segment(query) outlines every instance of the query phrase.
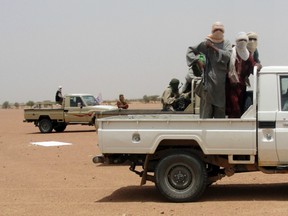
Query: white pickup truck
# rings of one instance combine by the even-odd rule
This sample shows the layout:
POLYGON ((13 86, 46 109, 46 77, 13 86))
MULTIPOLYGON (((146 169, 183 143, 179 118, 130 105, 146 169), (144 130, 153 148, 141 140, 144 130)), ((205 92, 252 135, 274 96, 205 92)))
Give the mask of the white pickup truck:
POLYGON ((157 188, 163 196, 174 202, 196 201, 204 192, 206 187, 225 176, 231 176, 237 173, 244 172, 261 171, 268 174, 279 173, 288 173, 288 111, 287 107, 288 101, 288 67, 263 67, 258 74, 254 71, 253 103, 240 119, 199 119, 198 115, 192 114, 123 115, 98 119, 98 145, 102 154, 94 157, 92 162, 111 164, 130 163, 130 169, 142 178, 141 185, 145 184, 147 180, 154 182, 157 188))

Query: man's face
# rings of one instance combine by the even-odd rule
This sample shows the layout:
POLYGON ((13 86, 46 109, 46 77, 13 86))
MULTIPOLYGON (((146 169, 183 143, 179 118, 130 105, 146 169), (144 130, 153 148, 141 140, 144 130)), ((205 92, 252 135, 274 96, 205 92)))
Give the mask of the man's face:
POLYGON ((174 84, 174 83, 170 85, 172 90, 174 93, 178 91, 178 87, 179 83, 174 84))

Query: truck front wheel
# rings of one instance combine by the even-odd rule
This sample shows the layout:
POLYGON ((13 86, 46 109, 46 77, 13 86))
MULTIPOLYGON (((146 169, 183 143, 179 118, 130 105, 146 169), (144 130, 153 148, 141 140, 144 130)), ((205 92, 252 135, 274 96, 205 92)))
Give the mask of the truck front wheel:
POLYGON ((66 128, 67 124, 65 123, 58 123, 54 126, 54 130, 57 132, 63 132, 66 128))
POLYGON ((53 129, 53 125, 50 119, 42 119, 41 121, 40 119, 39 126, 39 130, 43 133, 51 133, 53 129))
POLYGON ((155 172, 156 181, 155 182, 156 186, 161 193, 165 197, 174 202, 180 202, 195 201, 204 193, 207 183, 207 173, 204 164, 197 155, 188 154, 184 153, 170 155, 162 159, 157 166, 155 172))

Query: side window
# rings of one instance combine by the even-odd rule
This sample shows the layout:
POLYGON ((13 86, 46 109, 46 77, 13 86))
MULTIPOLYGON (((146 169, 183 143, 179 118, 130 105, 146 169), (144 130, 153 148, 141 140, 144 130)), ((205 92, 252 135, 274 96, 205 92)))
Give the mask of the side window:
POLYGON ((281 110, 284 111, 288 111, 288 76, 281 76, 280 79, 280 86, 281 90, 280 88, 281 98, 281 110))
POLYGON ((77 96, 73 96, 71 97, 70 98, 70 107, 75 107, 84 106, 84 102, 83 104, 81 97, 77 96))
POLYGON ((76 97, 76 106, 83 106, 83 103, 81 98, 80 97, 76 97))
POLYGON ((70 107, 77 107, 76 98, 77 97, 70 97, 70 107))

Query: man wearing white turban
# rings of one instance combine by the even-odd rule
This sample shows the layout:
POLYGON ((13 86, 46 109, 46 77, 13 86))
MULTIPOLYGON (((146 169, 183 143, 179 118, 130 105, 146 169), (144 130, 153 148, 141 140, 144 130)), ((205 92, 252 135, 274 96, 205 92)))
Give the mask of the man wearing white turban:
POLYGON ((256 63, 256 65, 258 69, 258 71, 260 71, 262 67, 261 63, 259 59, 259 53, 257 48, 258 44, 258 37, 257 33, 253 32, 248 32, 247 35, 249 40, 248 41, 247 48, 252 55, 254 59, 254 60, 256 63))
POLYGON ((236 38, 236 46, 233 47, 229 65, 229 70, 226 82, 226 113, 229 118, 240 118, 244 111, 244 103, 246 91, 246 81, 251 74, 253 74, 253 68, 256 63, 247 48, 248 38, 247 34, 244 32, 239 32, 236 38))
POLYGON ((224 39, 224 31, 225 33, 224 25, 220 22, 215 22, 212 26, 211 33, 206 37, 204 41, 197 45, 188 48, 186 58, 188 67, 191 67, 194 62, 197 61, 197 53, 202 53, 206 56, 206 61, 205 68, 203 76, 204 80, 203 85, 203 90, 201 94, 200 111, 200 118, 225 118, 225 87, 226 77, 228 70, 228 63, 230 59, 232 48, 231 43, 227 40, 224 39))
POLYGON ((257 44, 258 36, 255 32, 248 32, 247 35, 249 40, 247 46, 248 49, 253 55, 254 53, 255 52, 257 48, 257 44))
POLYGON ((59 86, 57 91, 56 92, 55 99, 56 103, 62 105, 63 100, 62 91, 62 86, 59 86))

